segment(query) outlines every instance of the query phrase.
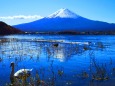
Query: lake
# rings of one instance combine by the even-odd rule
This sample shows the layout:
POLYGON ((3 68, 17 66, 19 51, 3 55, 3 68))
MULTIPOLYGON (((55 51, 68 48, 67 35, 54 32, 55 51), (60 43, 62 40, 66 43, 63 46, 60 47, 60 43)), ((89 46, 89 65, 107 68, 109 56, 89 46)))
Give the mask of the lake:
POLYGON ((42 84, 46 86, 115 86, 115 36, 111 35, 97 35, 99 36, 93 35, 48 35, 30 34, 26 34, 24 35, 16 35, 0 36, 0 86, 8 86, 8 83, 10 83, 10 74, 11 70, 10 63, 13 62, 15 63, 15 72, 19 70, 20 69, 33 69, 31 73, 31 76, 27 79, 27 83, 32 83, 34 82, 36 86, 37 86, 37 82, 38 80, 42 81, 40 86, 42 86, 42 84))

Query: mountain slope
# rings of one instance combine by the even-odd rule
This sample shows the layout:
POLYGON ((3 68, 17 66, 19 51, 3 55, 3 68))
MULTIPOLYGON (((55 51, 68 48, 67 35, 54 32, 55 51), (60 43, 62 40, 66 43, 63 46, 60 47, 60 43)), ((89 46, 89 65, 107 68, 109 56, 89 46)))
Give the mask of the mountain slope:
POLYGON ((55 32, 59 31, 57 32, 68 31, 112 31, 114 30, 115 32, 115 24, 110 24, 105 22, 95 21, 88 19, 82 17, 74 13, 67 9, 61 9, 56 12, 47 17, 41 19, 33 22, 22 24, 14 26, 15 27, 20 29, 20 30, 32 32, 55 32))
POLYGON ((5 23, 0 21, 0 35, 5 35, 12 34, 16 34, 21 32, 23 32, 13 27, 8 25, 5 23))

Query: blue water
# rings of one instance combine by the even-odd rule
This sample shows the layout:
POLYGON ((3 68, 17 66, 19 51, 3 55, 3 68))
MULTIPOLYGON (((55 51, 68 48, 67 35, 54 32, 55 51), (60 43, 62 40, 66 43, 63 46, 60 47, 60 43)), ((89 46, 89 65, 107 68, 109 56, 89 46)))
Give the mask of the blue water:
MULTIPOLYGON (((20 69, 26 68, 33 69, 31 76, 32 77, 36 77, 36 72, 39 76, 41 80, 45 82, 48 86, 76 86, 115 86, 115 82, 114 84, 115 78, 115 37, 111 35, 103 35, 99 36, 91 35, 48 35, 28 34, 26 35, 18 35, 0 36, 0 86, 4 86, 6 83, 10 83, 10 78, 9 78, 11 70, 10 65, 11 61, 15 63, 15 72, 20 69), (104 78, 108 77, 107 78, 102 80, 93 79, 92 75, 96 75, 98 68, 103 69, 105 70, 105 74, 104 78), (83 75, 85 72, 88 76, 83 75), (59 44, 56 47, 55 44, 59 44)), ((28 81, 29 83, 29 78, 28 81)))

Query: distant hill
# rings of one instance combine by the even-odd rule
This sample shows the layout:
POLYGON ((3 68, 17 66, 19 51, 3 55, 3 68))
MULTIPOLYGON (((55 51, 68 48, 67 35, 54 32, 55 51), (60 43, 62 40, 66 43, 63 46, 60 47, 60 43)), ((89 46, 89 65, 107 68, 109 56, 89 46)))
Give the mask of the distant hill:
POLYGON ((8 25, 5 23, 1 21, 0 22, 0 35, 4 35, 13 34, 21 33, 22 31, 15 28, 9 25, 8 25))
POLYGON ((112 24, 104 22, 91 20, 80 16, 74 13, 67 9, 61 9, 59 10, 47 17, 45 17, 36 21, 35 21, 28 23, 16 25, 13 27, 15 27, 23 31, 28 32, 69 32, 67 31, 72 32, 104 32, 102 31, 107 32, 115 31, 115 24, 112 24))

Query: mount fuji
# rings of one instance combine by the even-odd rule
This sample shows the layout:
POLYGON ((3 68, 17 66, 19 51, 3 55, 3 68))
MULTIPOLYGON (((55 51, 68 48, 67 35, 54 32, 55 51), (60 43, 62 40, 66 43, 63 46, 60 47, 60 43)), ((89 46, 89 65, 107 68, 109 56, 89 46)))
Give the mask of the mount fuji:
POLYGON ((41 19, 28 23, 27 23, 16 25, 14 27, 26 32, 59 32, 70 31, 79 32, 77 31, 81 32, 85 31, 89 32, 100 31, 115 31, 115 24, 109 23, 98 21, 91 20, 83 17, 67 9, 61 9, 57 11, 47 17, 45 17, 41 19))

